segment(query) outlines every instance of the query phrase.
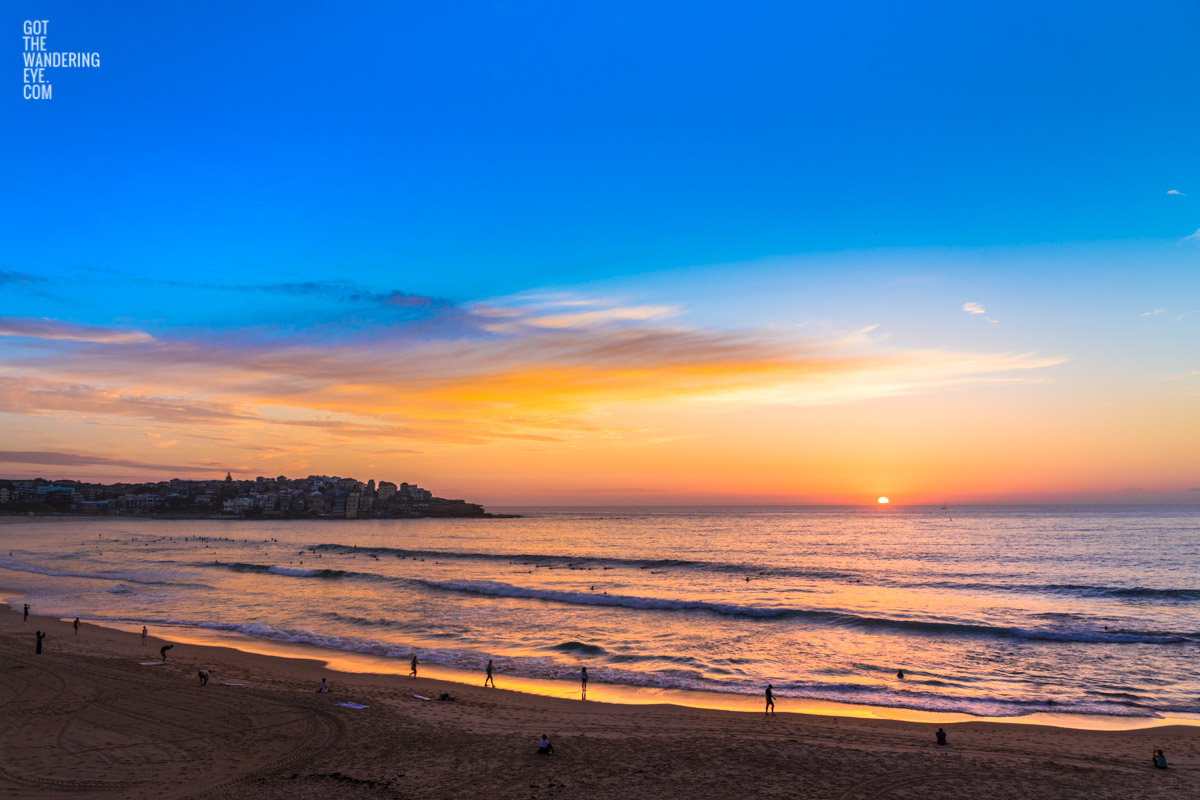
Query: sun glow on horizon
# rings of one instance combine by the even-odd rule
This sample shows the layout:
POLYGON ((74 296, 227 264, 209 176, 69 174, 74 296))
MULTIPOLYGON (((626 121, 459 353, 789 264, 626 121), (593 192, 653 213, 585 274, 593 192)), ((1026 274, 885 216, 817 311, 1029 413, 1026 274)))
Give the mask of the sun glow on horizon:
POLYGON ((880 496, 877 501, 878 504, 889 504, 889 498, 885 496, 880 496))

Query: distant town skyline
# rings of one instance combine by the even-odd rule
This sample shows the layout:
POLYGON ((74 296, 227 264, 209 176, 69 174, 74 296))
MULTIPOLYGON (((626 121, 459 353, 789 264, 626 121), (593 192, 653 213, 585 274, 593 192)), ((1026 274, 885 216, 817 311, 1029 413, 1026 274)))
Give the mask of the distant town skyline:
MULTIPOLYGON (((1197 169, 1194 42, 1200 7, 1178 0, 1135 11, 1116 1, 1054 7, 1022 1, 1000 9, 943 5, 740 3, 434 5, 357 3, 335 13, 319 4, 43 4, 53 50, 99 52, 99 68, 52 70, 53 100, 3 95, 7 192, 0 196, 0 474, 113 482, 255 474, 395 474, 486 505, 720 504, 1029 503, 1200 503, 1200 173, 1197 169)), ((20 3, 3 13, 15 32, 38 4, 20 3)))

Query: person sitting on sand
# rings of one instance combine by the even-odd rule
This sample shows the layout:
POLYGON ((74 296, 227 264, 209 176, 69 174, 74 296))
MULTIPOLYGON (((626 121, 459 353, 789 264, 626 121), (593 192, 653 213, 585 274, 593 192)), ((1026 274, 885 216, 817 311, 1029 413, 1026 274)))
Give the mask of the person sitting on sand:
POLYGON ((537 754, 542 755, 551 755, 554 751, 553 746, 545 733, 543 734, 539 742, 537 754))
POLYGON ((163 662, 165 662, 167 655, 167 651, 173 648, 173 645, 165 645, 160 648, 160 657, 163 662))
POLYGON ((939 728, 936 733, 936 740, 938 745, 943 746, 947 745, 947 735, 943 728, 939 728))
POLYGON ((198 671, 199 682, 202 686, 207 685, 210 675, 210 671, 207 669, 202 669, 198 671))
POLYGON ((328 693, 328 687, 326 679, 322 678, 319 686, 316 692, 319 693, 328 693))
POLYGON ((1161 749, 1154 751, 1152 762, 1156 768, 1167 769, 1167 764, 1165 755, 1161 749))

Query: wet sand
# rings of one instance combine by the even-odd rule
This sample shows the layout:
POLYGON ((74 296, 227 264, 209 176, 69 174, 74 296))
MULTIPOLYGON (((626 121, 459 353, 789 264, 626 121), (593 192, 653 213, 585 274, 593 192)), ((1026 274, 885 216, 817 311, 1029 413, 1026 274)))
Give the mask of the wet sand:
POLYGON ((1101 731, 991 722, 947 722, 948 747, 933 744, 937 724, 788 713, 781 697, 779 715, 661 705, 627 705, 514 692, 494 690, 425 678, 332 671, 322 661, 272 656, 178 642, 162 666, 148 666, 168 636, 141 647, 139 634, 84 624, 76 637, 68 622, 2 610, 0 614, 0 702, 5 723, 0 730, 0 798, 228 798, 553 798, 697 800, 734 797, 879 798, 1180 798, 1193 796, 1200 781, 1200 726, 1171 726, 1129 731, 1101 731), (537 738, 548 733, 557 752, 549 757, 535 755, 537 738), (1150 765, 1151 751, 1162 747, 1172 768, 1158 771, 1150 765), (49 631, 43 655, 34 655, 34 630, 49 631), (196 672, 205 667, 213 672, 208 686, 201 686, 196 672), (414 694, 436 698, 447 691, 454 702, 421 701, 414 694), (330 695, 314 693, 322 676, 330 682, 330 695), (359 711, 335 705, 345 700, 370 706, 359 711))

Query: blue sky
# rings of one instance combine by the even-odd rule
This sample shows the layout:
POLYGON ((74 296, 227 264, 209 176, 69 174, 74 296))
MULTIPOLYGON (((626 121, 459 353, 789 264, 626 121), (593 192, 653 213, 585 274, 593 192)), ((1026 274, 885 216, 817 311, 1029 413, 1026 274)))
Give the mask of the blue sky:
POLYGON ((1174 243, 1200 226, 1194 200, 1164 194, 1196 182, 1195 40, 1200 10, 1193 2, 1134 9, 1124 3, 1008 4, 1002 8, 960 4, 705 4, 532 4, 218 3, 186 8, 155 3, 17 3, 3 12, 14 32, 26 16, 51 18, 51 47, 100 50, 103 68, 55 74, 56 101, 32 103, 6 92, 4 148, 8 158, 3 214, 10 269, 63 268, 76 263, 153 275, 164 268, 270 272, 310 278, 347 263, 366 279, 381 271, 410 277, 416 290, 447 295, 493 294, 529 286, 800 253, 900 247, 981 247, 1070 242, 1174 243))
MULTIPOLYGON (((48 19, 50 49, 100 51, 101 69, 53 71, 53 101, 23 101, 15 51, 0 129, 0 274, 4 316, 148 331, 161 338, 250 331, 272 341, 300 333, 369 338, 425 318, 427 309, 363 304, 346 296, 403 291, 467 309, 552 291, 675 324, 725 331, 769 330, 832 337, 866 329, 876 345, 913 350, 953 347, 1067 358, 1061 374, 1089 376, 1076 390, 1196 370, 1200 240, 1200 157, 1195 94, 1200 6, 1194 3, 922 3, 461 3, 277 2, 184 4, 16 1, 0 12, 17 52, 22 19, 48 19), (333 281, 342 289, 300 293, 294 284, 333 281)), ((6 355, 25 366, 44 341, 15 337, 6 355)), ((439 312, 435 338, 463 334, 439 312)))

